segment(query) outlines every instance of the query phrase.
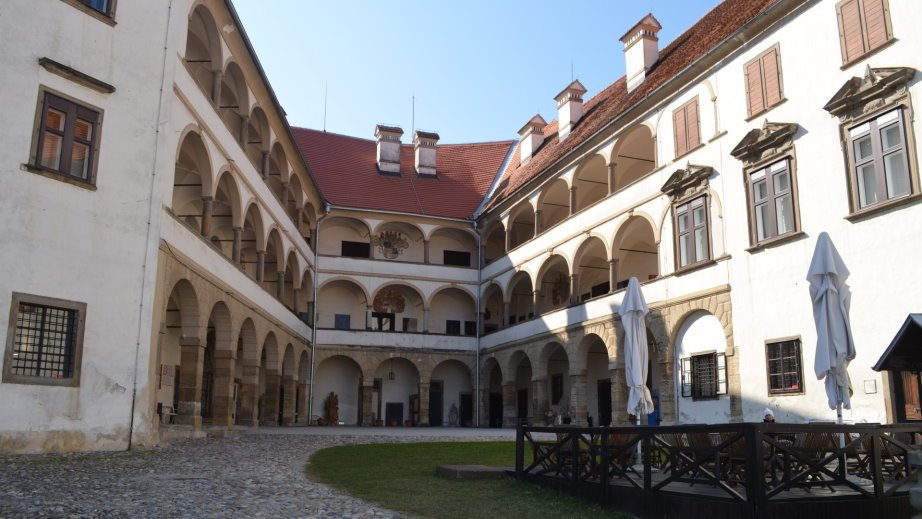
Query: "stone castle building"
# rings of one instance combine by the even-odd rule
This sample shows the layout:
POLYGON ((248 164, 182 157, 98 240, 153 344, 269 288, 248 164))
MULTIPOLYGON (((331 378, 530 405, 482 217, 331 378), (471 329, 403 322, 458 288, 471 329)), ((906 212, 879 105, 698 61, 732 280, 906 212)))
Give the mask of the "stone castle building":
POLYGON ((922 253, 922 208, 914 107, 921 95, 919 14, 911 0, 725 0, 672 42, 661 46, 657 18, 648 14, 622 36, 627 74, 592 95, 576 80, 558 93, 556 120, 535 115, 519 131, 519 140, 442 145, 436 133, 380 125, 365 139, 290 126, 230 0, 119 1, 115 0, 13 0, 0 5, 0 33, 8 43, 0 64, 0 96, 5 106, 0 168, 5 183, 0 224, 0 328, 5 334, 0 401, 0 452, 28 452, 118 449, 245 427, 340 423, 350 425, 504 427, 568 417, 577 424, 627 424, 623 332, 617 311, 629 277, 637 277, 652 311, 647 317, 655 424, 716 423, 760 420, 763 407, 775 408, 779 421, 832 420, 822 385, 812 371, 816 334, 805 276, 818 234, 827 231, 850 269, 852 328, 858 355, 849 368, 855 391, 846 420, 876 422, 921 420, 916 374, 875 373, 871 368, 909 313, 918 310, 922 282, 913 260, 922 253))

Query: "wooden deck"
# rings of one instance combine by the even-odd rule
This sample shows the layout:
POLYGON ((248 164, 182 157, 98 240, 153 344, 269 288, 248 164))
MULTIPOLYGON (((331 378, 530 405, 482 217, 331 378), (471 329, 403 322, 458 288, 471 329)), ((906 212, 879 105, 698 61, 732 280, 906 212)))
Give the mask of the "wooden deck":
POLYGON ((522 427, 518 428, 516 478, 574 494, 641 517, 783 517, 790 519, 801 517, 911 517, 908 490, 915 478, 906 454, 922 428, 914 425, 851 425, 732 424, 708 426, 599 428, 557 427, 522 427))

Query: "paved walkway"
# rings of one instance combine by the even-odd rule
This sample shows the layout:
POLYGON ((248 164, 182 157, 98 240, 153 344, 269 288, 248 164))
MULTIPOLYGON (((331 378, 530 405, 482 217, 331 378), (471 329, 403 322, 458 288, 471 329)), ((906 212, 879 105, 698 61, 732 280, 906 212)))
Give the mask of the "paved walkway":
POLYGON ((312 453, 326 447, 346 444, 425 441, 462 441, 514 439, 514 430, 361 428, 341 427, 313 428, 270 428, 247 431, 233 438, 192 441, 161 448, 128 452, 29 456, 0 456, 0 518, 108 518, 171 517, 215 518, 223 517, 270 518, 385 518, 400 517, 396 513, 351 497, 308 479, 304 470, 312 453))

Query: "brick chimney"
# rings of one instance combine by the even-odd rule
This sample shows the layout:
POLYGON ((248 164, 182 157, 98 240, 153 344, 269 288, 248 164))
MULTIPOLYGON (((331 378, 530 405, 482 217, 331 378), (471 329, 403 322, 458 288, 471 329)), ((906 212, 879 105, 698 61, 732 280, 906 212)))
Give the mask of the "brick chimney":
POLYGON ((429 176, 434 177, 437 173, 436 167, 437 149, 437 143, 440 137, 437 133, 417 130, 414 137, 415 161, 415 165, 416 171, 419 176, 429 176))
POLYGON ((573 126, 579 121, 583 114, 583 100, 582 96, 587 92, 586 88, 577 80, 573 80, 565 89, 555 96, 558 109, 558 137, 561 141, 565 139, 571 131, 573 126))
POLYGON ((378 168, 380 172, 400 174, 400 158, 401 138, 403 131, 401 128, 393 126, 377 125, 375 131, 375 136, 377 140, 377 148, 376 155, 378 168))
POLYGON ((652 14, 648 14, 623 35, 620 40, 624 45, 624 50, 626 65, 627 88, 629 92, 642 83, 645 78, 646 73, 658 59, 658 32, 662 27, 652 14))
POLYGON ((527 163, 544 141, 544 131, 547 124, 541 115, 537 114, 530 120, 519 130, 520 140, 519 148, 520 160, 520 165, 527 163))

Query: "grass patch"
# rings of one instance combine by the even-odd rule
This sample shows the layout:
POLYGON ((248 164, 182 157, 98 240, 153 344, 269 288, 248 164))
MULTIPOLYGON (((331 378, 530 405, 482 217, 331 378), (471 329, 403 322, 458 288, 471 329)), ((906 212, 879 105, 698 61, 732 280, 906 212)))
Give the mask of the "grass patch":
POLYGON ((512 480, 456 480, 435 476, 436 465, 446 464, 479 464, 493 466, 514 466, 514 442, 446 442, 441 443, 388 444, 344 446, 321 450, 313 456, 307 470, 316 480, 392 510, 422 518, 445 519, 467 519, 472 517, 595 518, 629 517, 588 505, 582 501, 528 484, 521 484, 512 480))

